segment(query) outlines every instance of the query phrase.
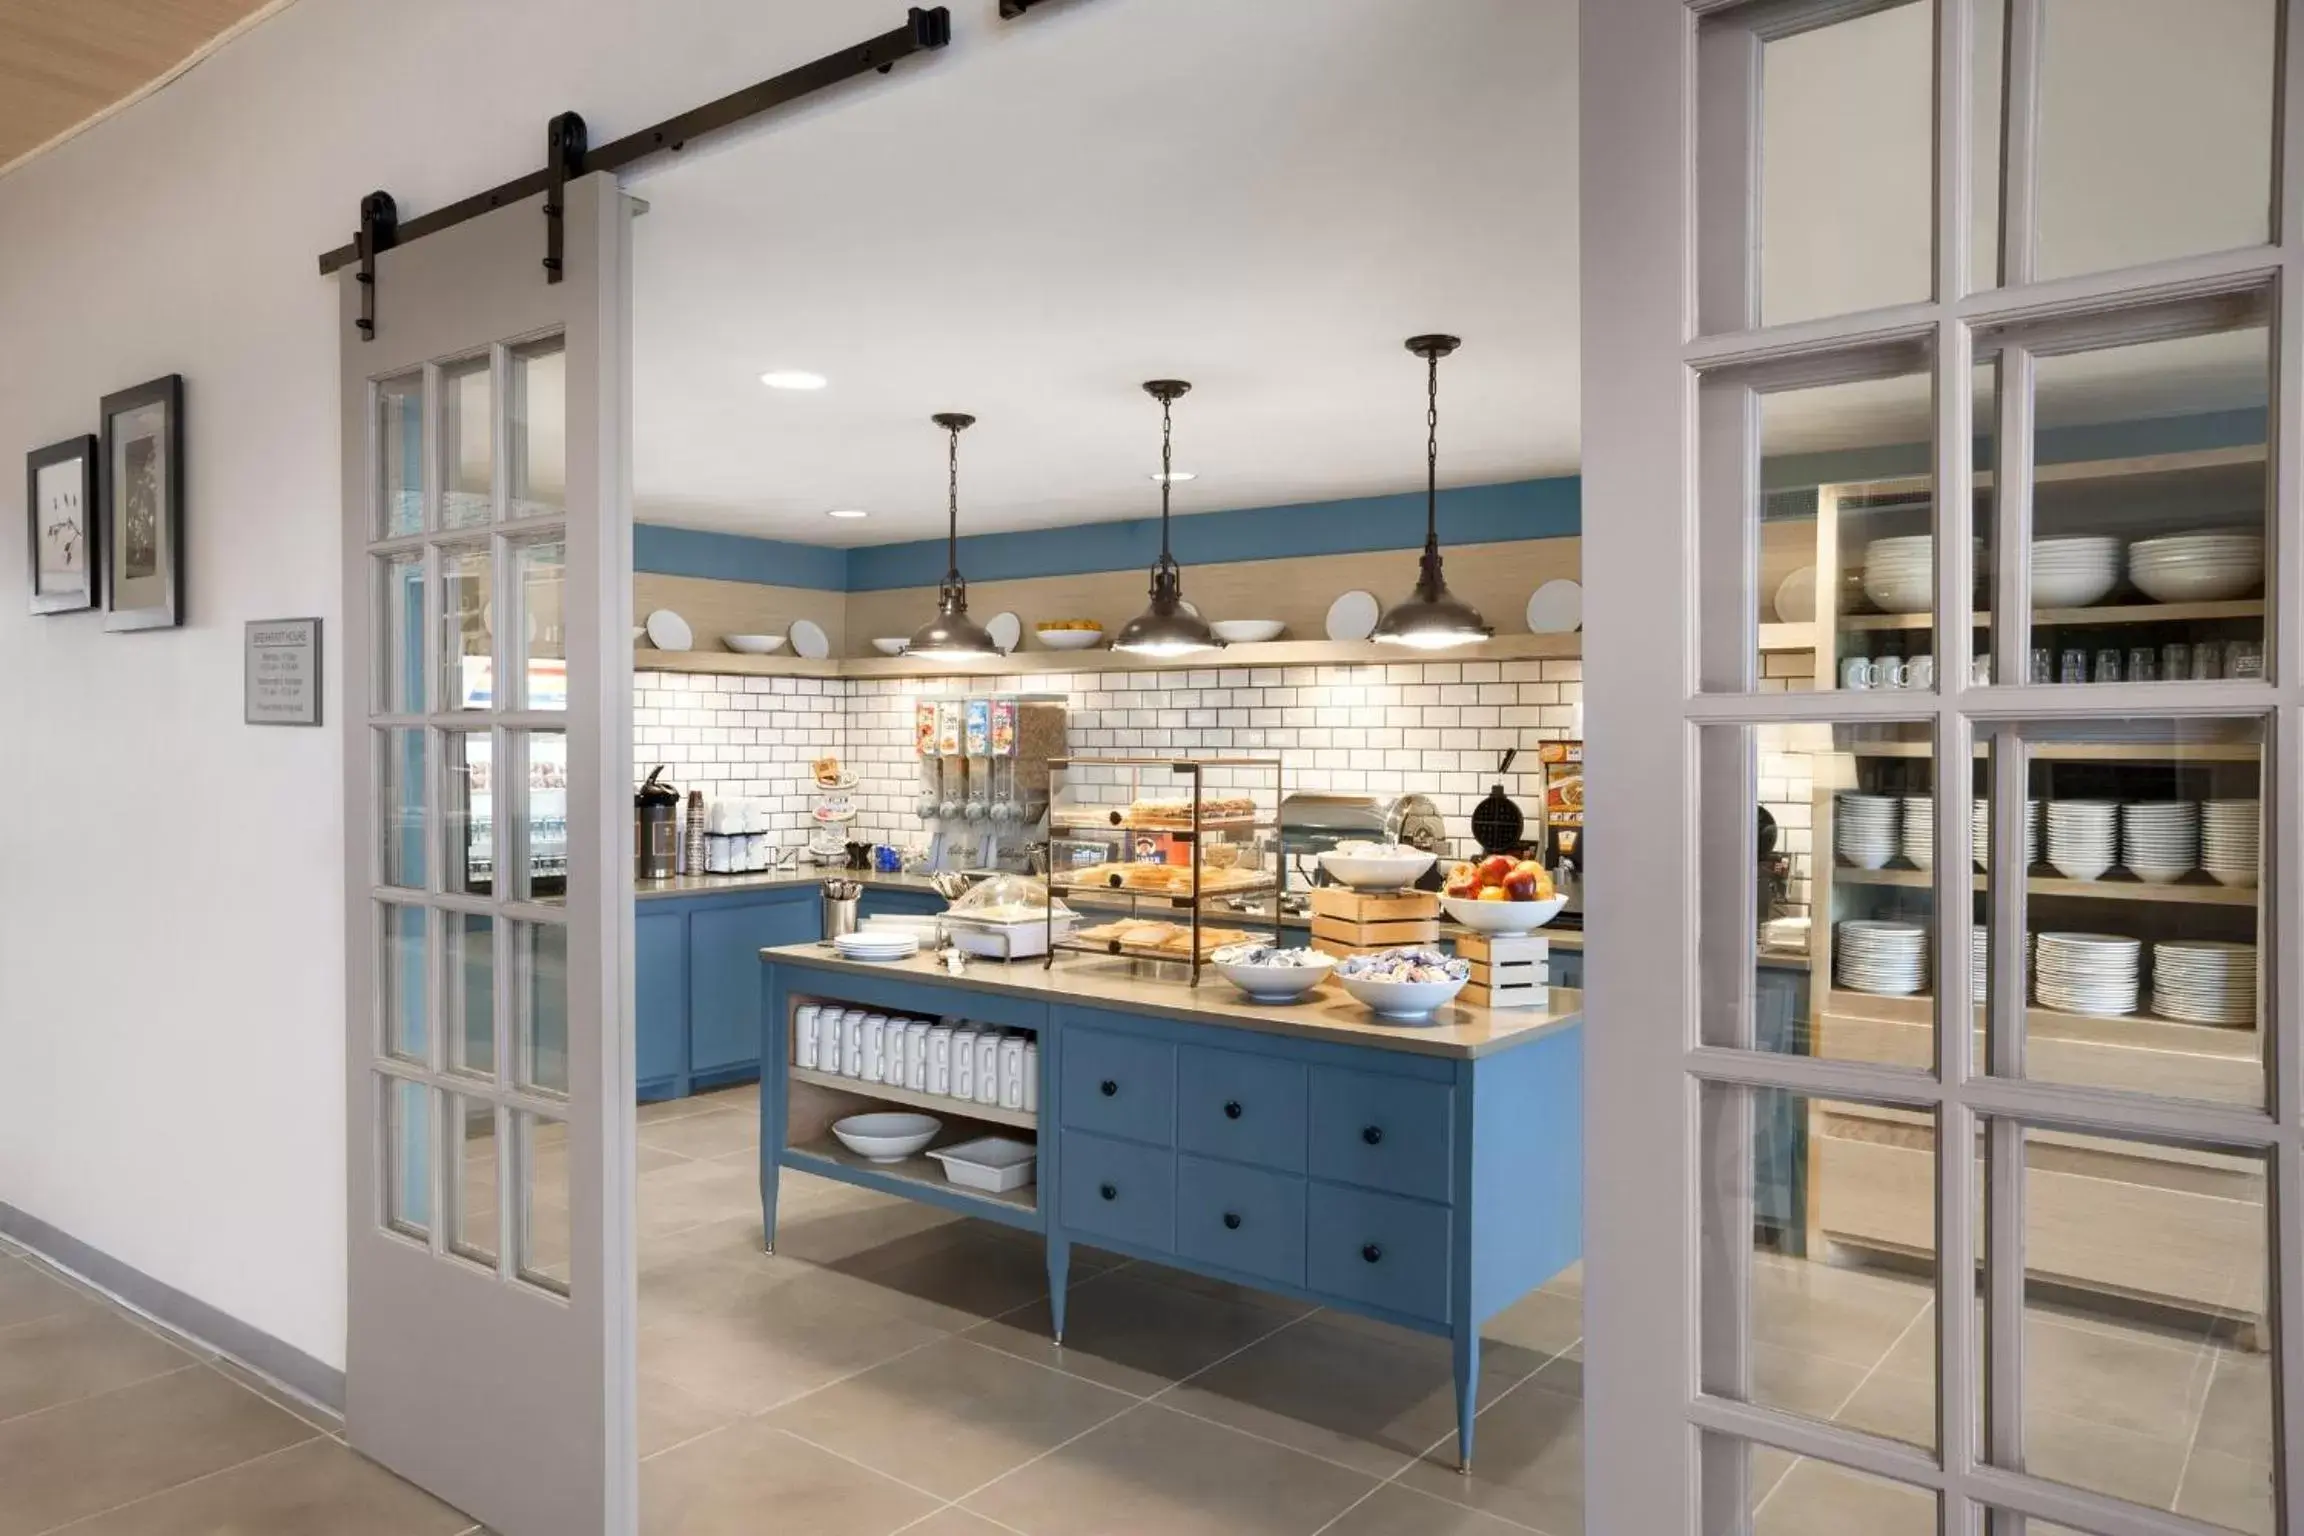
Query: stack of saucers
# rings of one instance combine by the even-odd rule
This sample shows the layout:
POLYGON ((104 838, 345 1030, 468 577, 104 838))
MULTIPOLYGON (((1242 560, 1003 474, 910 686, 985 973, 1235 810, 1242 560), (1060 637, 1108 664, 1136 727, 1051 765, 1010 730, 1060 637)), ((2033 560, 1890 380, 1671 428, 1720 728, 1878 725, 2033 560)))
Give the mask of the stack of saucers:
POLYGON ((2069 879, 2085 881, 2097 880, 2118 861, 2119 802, 2108 800, 2051 800, 2046 807, 2047 856, 2049 863, 2069 879))
POLYGON ((2197 1023, 2244 1026, 2253 1024, 2257 1017, 2257 950, 2253 944, 2193 940, 2156 942, 2153 946, 2152 1012, 2163 1017, 2197 1023))
POLYGON ((2121 862, 2143 882, 2157 884, 2172 883, 2197 868, 2200 850, 2199 803, 2192 801, 2128 802, 2121 807, 2121 862))
POLYGON ((2258 884, 2261 837, 2261 805, 2256 799, 2223 799, 2205 801, 2201 808, 2201 865, 2220 885, 2249 888, 2258 884))
POLYGON ((2245 596, 2261 587, 2265 570, 2264 539, 2260 531, 2235 527, 2137 541, 2128 547, 2128 573, 2135 587, 2159 602, 2219 601, 2245 596))
POLYGON ((2134 1014, 2139 1003, 2142 942, 2114 935, 2065 932, 2038 933, 2033 950, 2038 1002, 2045 1007, 2070 1012, 2104 1016, 2134 1014))
MULTIPOLYGON (((1972 817, 1972 848, 1974 863, 1979 870, 1988 869, 1990 844, 1989 801, 1980 797, 1973 800, 1972 817)), ((2036 798, 2027 799, 2024 832, 2024 857, 2026 870, 2039 861, 2039 846, 2042 802, 2036 798)))
POLYGON ((1923 990, 1928 962, 1928 929, 1911 921, 1850 919, 1835 925, 1836 981, 1843 989, 1887 995, 1909 995, 1923 990))
POLYGON ((1835 797, 1835 848, 1840 859, 1856 868, 1881 869, 1898 850, 1900 807, 1898 797, 1848 792, 1835 797))
POLYGON ((1924 870, 1932 868, 1934 847, 1933 797, 1928 795, 1902 796, 1901 851, 1906 859, 1918 868, 1924 870))

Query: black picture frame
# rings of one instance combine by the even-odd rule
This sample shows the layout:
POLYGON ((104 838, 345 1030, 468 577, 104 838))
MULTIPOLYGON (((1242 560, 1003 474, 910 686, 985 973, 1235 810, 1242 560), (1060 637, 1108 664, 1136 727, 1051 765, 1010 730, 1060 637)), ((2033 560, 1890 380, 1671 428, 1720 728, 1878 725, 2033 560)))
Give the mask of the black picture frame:
POLYGON ((85 434, 37 449, 27 456, 26 500, 31 614, 48 615, 88 611, 98 606, 103 571, 99 560, 101 517, 96 495, 99 442, 93 434, 85 434), (43 585, 43 538, 78 538, 81 587, 49 589, 43 585), (75 499, 79 525, 76 535, 62 527, 64 508, 44 504, 57 496, 60 471, 64 493, 75 499), (48 481, 48 496, 43 495, 42 481, 48 481))
POLYGON ((184 620, 183 380, 173 374, 102 397, 102 470, 99 477, 102 509, 103 594, 108 632, 180 627, 184 620), (144 417, 133 432, 123 427, 123 418, 144 417))

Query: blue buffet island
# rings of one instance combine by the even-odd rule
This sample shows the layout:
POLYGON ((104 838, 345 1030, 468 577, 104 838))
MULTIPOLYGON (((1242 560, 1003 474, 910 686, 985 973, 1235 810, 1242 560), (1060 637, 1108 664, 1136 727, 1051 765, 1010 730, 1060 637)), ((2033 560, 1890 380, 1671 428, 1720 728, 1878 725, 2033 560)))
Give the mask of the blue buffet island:
POLYGON ((1195 989, 1120 959, 1064 955, 1055 964, 975 962, 955 976, 927 954, 894 963, 853 962, 814 942, 760 949, 765 968, 761 1184, 766 1234, 774 1248, 780 1171, 794 1168, 1042 1234, 1057 1344, 1062 1344, 1070 1254, 1076 1242, 1452 1339, 1462 1465, 1471 1465, 1480 1325, 1580 1258, 1582 1219, 1581 994, 1553 988, 1546 1006, 1501 1010, 1449 1005, 1428 1026, 1386 1024, 1330 983, 1296 1004, 1254 1004, 1212 980, 1195 989), (1029 1113, 972 1104, 795 1065, 791 1040, 795 1011, 811 1003, 1023 1031, 1037 1044, 1037 1103, 1029 1113), (832 1138, 835 1119, 890 1106, 927 1110, 945 1123, 930 1151, 990 1133, 1035 1139, 1038 1183, 994 1194, 953 1186, 927 1151, 894 1164, 867 1162, 832 1138))

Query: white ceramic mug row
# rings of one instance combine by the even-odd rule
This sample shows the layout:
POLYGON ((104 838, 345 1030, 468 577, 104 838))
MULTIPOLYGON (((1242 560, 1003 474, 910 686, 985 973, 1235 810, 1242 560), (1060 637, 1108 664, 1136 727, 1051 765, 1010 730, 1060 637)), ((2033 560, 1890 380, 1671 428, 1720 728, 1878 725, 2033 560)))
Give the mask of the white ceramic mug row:
MULTIPOLYGON (((1930 690, 1936 686, 1935 658, 1928 653, 1910 657, 1887 655, 1869 658, 1858 656, 1844 658, 1840 665, 1841 687, 1847 690, 1930 690)), ((1989 685, 1991 679, 1991 657, 1979 654, 1971 662, 1971 683, 1977 686, 1989 685)))
POLYGON ((1038 1109, 1038 1050, 1031 1036, 962 1020, 935 1021, 824 1005, 803 1005, 794 1012, 794 1058, 797 1066, 873 1083, 1031 1114, 1038 1109))

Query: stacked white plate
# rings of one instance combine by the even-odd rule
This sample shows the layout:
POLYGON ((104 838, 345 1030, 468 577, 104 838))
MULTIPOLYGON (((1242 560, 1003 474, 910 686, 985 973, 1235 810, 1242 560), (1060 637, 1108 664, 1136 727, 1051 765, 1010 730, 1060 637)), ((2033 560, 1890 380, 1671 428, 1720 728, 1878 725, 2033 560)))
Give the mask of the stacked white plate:
POLYGON ((2158 885, 2175 882, 2198 866, 2200 847, 2198 802, 2191 801, 2128 802, 2121 807, 2121 862, 2140 880, 2158 885))
POLYGON ((2031 602, 2035 608, 2087 607, 2098 603, 2120 584, 2124 550, 2121 538, 2106 536, 2078 536, 2035 539, 2031 554, 2031 602))
POLYGON ((2258 589, 2263 580, 2265 565, 2263 538, 2260 530, 2229 528, 2136 541, 2128 547, 2128 574, 2135 587, 2160 602, 2216 601, 2242 597, 2258 589))
MULTIPOLYGON (((1989 869, 1990 836, 1989 803, 1985 798, 1976 798, 1972 807, 1972 852, 1976 869, 1989 869)), ((2039 861, 2042 802, 2036 798, 2027 799, 2024 835, 2024 861, 2027 870, 2039 861)))
POLYGON ((1883 867, 1898 850, 1901 802, 1897 797, 1849 792, 1835 796, 1835 849, 1840 860, 1857 868, 1875 869, 1883 867))
POLYGON ((1972 999, 1975 1004, 1982 1005, 1988 1001, 1988 976, 1989 936, 1988 929, 1982 926, 1971 928, 1971 969, 1972 999))
POLYGON ((2141 941, 2114 935, 2065 932, 2040 932, 2033 943, 2037 1001, 2043 1006, 2064 1011, 2103 1016, 2134 1014, 2140 1001, 2141 941))
POLYGON ((1886 995, 1909 995, 1923 990, 1928 962, 1928 931, 1923 925, 1910 921, 1849 919, 1835 926, 1835 974, 1838 985, 1849 990, 1886 995))
POLYGON ((2163 1017, 2197 1023, 2246 1026, 2257 1019, 2257 950, 2253 944, 2196 940, 2156 942, 2153 946, 2152 1012, 2163 1017))
POLYGON ((1918 868, 1924 870, 1932 868, 1934 845, 1933 797, 1926 795, 1902 796, 1901 851, 1904 857, 1918 868))
POLYGON ((843 958, 859 960, 890 961, 907 958, 919 952, 919 939, 913 932, 874 927, 836 936, 832 941, 834 949, 843 958))
POLYGON ((2097 880, 2119 860, 2119 802, 2108 800, 2050 800, 2046 807, 2046 838, 2048 862, 2067 878, 2085 881, 2097 880))
POLYGON ((2258 884, 2261 837, 2261 803, 2253 799, 2222 799, 2203 802, 2201 809, 2201 866, 2221 885, 2251 889, 2258 884))

